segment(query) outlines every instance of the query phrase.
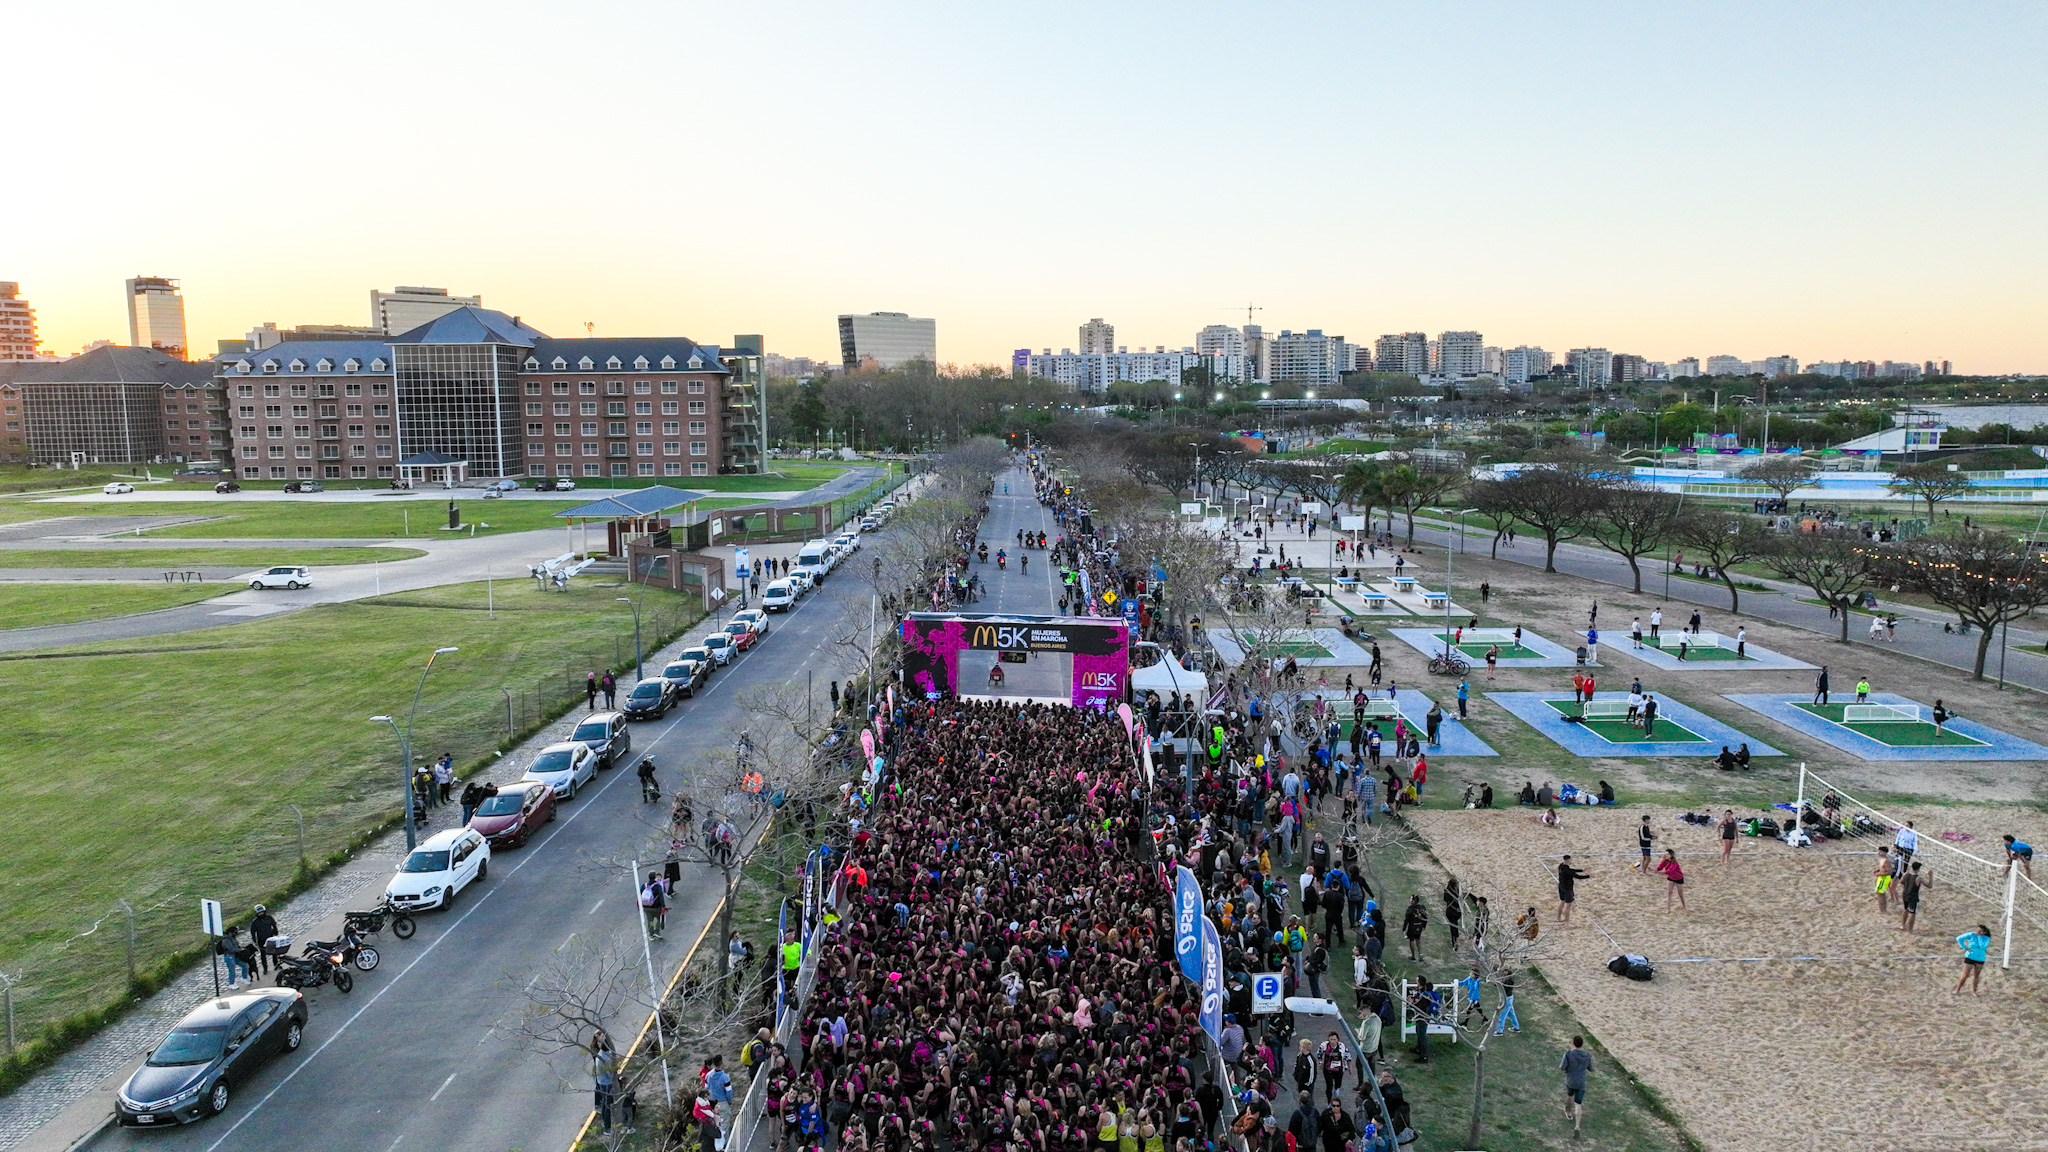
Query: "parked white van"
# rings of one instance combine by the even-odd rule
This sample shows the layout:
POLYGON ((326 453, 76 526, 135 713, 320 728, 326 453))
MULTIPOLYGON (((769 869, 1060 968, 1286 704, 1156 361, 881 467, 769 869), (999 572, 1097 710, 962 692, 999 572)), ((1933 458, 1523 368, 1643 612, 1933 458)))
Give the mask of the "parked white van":
POLYGON ((795 566, 796 570, 807 573, 814 582, 822 582, 831 567, 831 545, 825 541, 814 541, 804 545, 799 551, 795 566))
POLYGON ((763 608, 771 612, 789 610, 797 601, 797 591, 789 580, 777 580, 766 586, 762 591, 760 603, 763 608))

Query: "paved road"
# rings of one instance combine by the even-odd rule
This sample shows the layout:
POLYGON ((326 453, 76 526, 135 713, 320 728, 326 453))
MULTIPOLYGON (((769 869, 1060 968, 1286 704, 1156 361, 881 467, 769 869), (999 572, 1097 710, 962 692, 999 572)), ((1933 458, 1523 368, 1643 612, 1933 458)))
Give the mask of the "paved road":
POLYGON ((997 614, 1046 615, 1055 612, 1060 593, 1056 567, 1050 560, 1050 551, 1031 550, 1020 555, 1029 557, 1028 573, 1020 561, 1017 532, 1024 529, 1046 532, 1049 544, 1057 539, 1060 530, 1050 513, 1033 498, 1029 473, 1020 468, 999 475, 995 494, 990 499, 990 511, 983 521, 981 539, 989 545, 989 561, 971 565, 972 573, 980 577, 986 590, 982 599, 971 607, 971 611, 997 614), (998 569, 994 554, 1000 549, 1009 553, 1006 569, 998 569), (1002 492, 1006 482, 1011 492, 1002 492))
MULTIPOLYGON (((397 1148, 476 1152, 566 1148, 590 1111, 589 1079, 579 1056, 543 1059, 518 1047, 506 1033, 522 1006, 521 990, 570 938, 620 932, 637 947, 636 910, 627 879, 595 862, 629 854, 652 837, 659 807, 642 805, 631 771, 620 768, 574 802, 543 838, 520 850, 498 854, 488 880, 465 894, 451 913, 426 915, 412 941, 385 941, 383 967, 360 979, 352 997, 315 989, 307 1049, 276 1061, 241 1088, 227 1115, 183 1130, 140 1133, 110 1130, 90 1147, 215 1152, 266 1152, 313 1143, 384 1152, 397 1148)), ((867 614, 864 586, 846 577, 829 580, 795 609, 774 619, 770 635, 664 720, 635 725, 632 759, 651 753, 669 777, 704 754, 723 754, 732 726, 745 721, 735 697, 752 685, 790 680, 814 668, 821 700, 831 676, 831 636, 847 613, 867 614)), ((708 871, 696 884, 686 875, 672 924, 698 924, 716 904, 716 885, 708 871)), ((695 933, 672 929, 655 956, 656 970, 666 974, 687 954, 695 933)), ((638 1016, 613 1029, 622 1039, 638 1029, 638 1016)), ((522 763, 537 749, 531 744, 507 758, 522 763)))

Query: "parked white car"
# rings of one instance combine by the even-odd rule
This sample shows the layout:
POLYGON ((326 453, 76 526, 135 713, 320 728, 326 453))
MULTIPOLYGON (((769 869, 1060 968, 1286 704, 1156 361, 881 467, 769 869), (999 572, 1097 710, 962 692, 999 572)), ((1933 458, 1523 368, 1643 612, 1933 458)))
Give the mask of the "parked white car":
POLYGON ((124 482, 110 482, 103 486, 103 494, 123 494, 135 492, 134 485, 124 482))
POLYGON ((582 785, 594 779, 597 769, 597 754, 583 741, 570 741, 550 745, 543 749, 521 779, 550 785, 559 799, 573 800, 582 785))
POLYGON ((799 594, 792 580, 785 579, 772 582, 764 588, 760 600, 763 610, 769 612, 786 611, 794 605, 799 594))
POLYGON ((264 589, 281 588, 296 590, 311 586, 309 571, 305 566, 275 566, 252 576, 249 585, 251 589, 264 589))
POLYGON ((440 832, 421 843, 400 863, 397 873, 387 885, 387 896, 395 907, 410 909, 447 908, 463 887, 486 878, 490 851, 486 837, 465 827, 440 832))
POLYGON ((765 637, 769 631, 769 626, 766 612, 761 608, 750 608, 735 613, 732 619, 737 622, 747 622, 753 625, 755 629, 760 635, 765 637))

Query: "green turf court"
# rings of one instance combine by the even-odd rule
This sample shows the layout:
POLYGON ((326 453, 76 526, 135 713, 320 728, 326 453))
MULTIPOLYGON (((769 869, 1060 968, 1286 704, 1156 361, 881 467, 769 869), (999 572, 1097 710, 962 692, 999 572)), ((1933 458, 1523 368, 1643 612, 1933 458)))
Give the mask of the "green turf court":
MULTIPOLYGON (((1544 659, 1546 655, 1524 645, 1512 643, 1500 643, 1498 647, 1498 656, 1500 660, 1521 659, 1544 659)), ((1480 642, 1467 641, 1452 645, 1461 653, 1471 658, 1483 661, 1488 651, 1496 647, 1494 641, 1480 642)), ((1432 637, 1439 645, 1456 634, 1435 633, 1432 637)))
MULTIPOLYGON (((1687 728, 1670 720, 1658 717, 1653 735, 1645 735, 1642 730, 1623 719, 1600 719, 1581 723, 1581 727, 1612 744, 1618 744, 1706 742, 1704 738, 1687 728)), ((1578 716, 1581 712, 1581 706, 1570 701, 1550 700, 1544 703, 1563 716, 1578 716)))
POLYGON ((1312 641, 1282 641, 1267 646, 1262 650, 1265 656, 1275 659, 1330 659, 1334 655, 1328 648, 1312 641))
POLYGON ((1987 742, 1949 729, 1937 733, 1931 721, 1889 721, 1848 723, 1843 718, 1847 702, 1822 705, 1795 702, 1794 706, 1820 718, 1891 747, 1988 746, 1987 742))
MULTIPOLYGON (((1698 661, 1749 662, 1753 659, 1745 655, 1739 655, 1732 649, 1710 644, 1689 644, 1684 658, 1687 662, 1698 661)), ((1645 635, 1643 642, 1646 647, 1655 647, 1676 657, 1681 637, 1673 636, 1650 637, 1645 635)))

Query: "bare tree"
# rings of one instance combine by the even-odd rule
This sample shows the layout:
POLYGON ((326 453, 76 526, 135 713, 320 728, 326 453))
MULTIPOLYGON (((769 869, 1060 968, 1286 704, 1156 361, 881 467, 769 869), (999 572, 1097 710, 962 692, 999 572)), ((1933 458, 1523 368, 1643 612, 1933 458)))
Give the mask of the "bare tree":
POLYGON ((1929 520, 1933 520, 1938 502, 1963 495, 1970 488, 1970 481, 1961 471, 1950 471, 1947 466, 1932 461, 1903 465, 1895 471, 1894 478, 1887 486, 1891 491, 1925 501, 1927 505, 1929 520))
POLYGON ((1730 611, 1739 613, 1739 593, 1731 569, 1766 554, 1773 543, 1771 534, 1756 517, 1695 506, 1672 526, 1672 535, 1685 549, 1695 552, 1705 560, 1725 586, 1730 596, 1730 611))
POLYGON ((1850 609, 1857 599, 1877 578, 1876 549, 1851 530, 1823 530, 1786 534, 1773 539, 1759 558, 1778 576, 1800 583, 1832 608, 1840 618, 1840 642, 1847 643, 1850 609))
POLYGON ((1817 462, 1793 452, 1764 456, 1756 463, 1741 471, 1740 476, 1744 480, 1760 483, 1773 491, 1781 501, 1788 499, 1791 492, 1809 483, 1819 467, 1817 462))
POLYGON ((1624 483, 1611 487, 1597 509, 1595 516, 1596 530, 1594 538, 1602 547, 1623 557, 1631 567, 1635 592, 1642 593, 1642 576, 1639 559, 1663 546, 1679 516, 1681 503, 1679 498, 1646 485, 1624 483))
POLYGON ((2019 540, 1978 528, 1930 534, 1906 543, 1872 547, 1879 578, 1904 590, 1918 593, 1957 613, 1959 618, 1980 627, 1972 677, 1982 681, 1993 632, 1999 625, 2024 617, 2048 603, 2048 576, 2032 549, 2019 540))
POLYGON ((1480 1148, 1485 1105, 1486 1074, 1485 1057, 1505 1006, 1505 998, 1511 988, 1520 988, 1524 983, 1536 979, 1534 967, 1549 954, 1547 946, 1525 938, 1504 921, 1504 915, 1488 913, 1485 924, 1473 922, 1473 930, 1459 956, 1466 964, 1468 974, 1480 980, 1483 1001, 1489 991, 1493 1006, 1491 1013, 1481 1012, 1482 1025, 1475 1040, 1469 1041, 1473 1052, 1473 1079, 1470 1122, 1466 1147, 1480 1148))

